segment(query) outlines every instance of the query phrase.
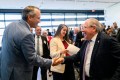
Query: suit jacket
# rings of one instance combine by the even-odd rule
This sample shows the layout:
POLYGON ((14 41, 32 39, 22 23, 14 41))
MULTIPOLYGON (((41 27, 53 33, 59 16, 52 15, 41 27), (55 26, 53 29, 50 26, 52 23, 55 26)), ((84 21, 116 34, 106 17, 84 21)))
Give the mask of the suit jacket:
POLYGON ((43 56, 41 57, 47 58, 51 58, 50 55, 50 50, 48 48, 48 42, 46 37, 42 36, 41 35, 43 49, 43 56), (47 43, 44 43, 45 42, 47 43))
POLYGON ((37 55, 35 51, 35 45, 34 47, 35 42, 34 41, 34 37, 32 33, 30 32, 30 28, 28 24, 23 20, 20 21, 16 22, 14 22, 12 23, 7 26, 4 32, 2 45, 1 56, 2 54, 1 61, 1 79, 4 80, 32 80, 33 66, 34 65, 41 66, 45 66, 49 67, 51 65, 52 61, 48 59, 45 59, 37 55))
POLYGON ((83 32, 79 31, 76 36, 75 45, 76 46, 80 48, 81 48, 83 41, 81 40, 83 37, 82 33, 83 32))
POLYGON ((72 42, 73 44, 74 35, 74 31, 72 30, 70 30, 69 34, 69 38, 72 42))
POLYGON ((119 43, 120 43, 120 29, 118 29, 118 32, 116 37, 119 43))
POLYGON ((116 38, 120 28, 115 29, 115 27, 112 32, 111 36, 116 38))
MULTIPOLYGON (((42 36, 41 37, 43 50, 43 54, 42 57, 45 58, 50 58, 48 59, 52 58, 50 56, 50 50, 48 49, 48 45, 49 45, 46 37, 42 36)), ((35 35, 34 36, 35 38, 35 35)))
MULTIPOLYGON (((110 37, 103 33, 98 33, 98 35, 95 42, 92 53, 91 57, 90 66, 90 70, 89 72, 90 76, 90 80, 120 80, 120 45, 114 38, 110 37)), ((80 71, 81 74, 80 75, 81 79, 79 80, 82 80, 83 65, 84 59, 84 50, 87 43, 87 42, 86 40, 83 44, 83 46, 82 46, 80 51, 76 54, 72 56, 68 57, 65 58, 65 62, 74 61, 74 62, 79 61, 80 61, 80 69, 81 73, 80 71)))

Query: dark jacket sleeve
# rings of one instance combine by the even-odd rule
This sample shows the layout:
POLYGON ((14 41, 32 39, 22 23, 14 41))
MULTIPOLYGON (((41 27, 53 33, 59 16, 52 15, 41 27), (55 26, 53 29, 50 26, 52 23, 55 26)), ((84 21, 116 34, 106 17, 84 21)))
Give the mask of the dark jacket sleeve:
POLYGON ((111 79, 112 80, 119 80, 120 78, 120 44, 115 40, 117 39, 112 39, 109 41, 111 46, 111 50, 112 52, 111 53, 113 54, 111 54, 116 61, 117 64, 115 65, 117 65, 116 68, 115 72, 111 79))
POLYGON ((78 53, 71 56, 68 56, 64 57, 64 63, 75 62, 79 62, 80 60, 80 50, 78 53))
POLYGON ((49 68, 51 66, 52 60, 43 58, 37 55, 36 51, 35 50, 34 42, 34 38, 32 34, 28 34, 30 35, 25 36, 21 43, 21 48, 24 56, 28 63, 33 65, 37 65, 41 67, 42 66, 48 67, 49 68))

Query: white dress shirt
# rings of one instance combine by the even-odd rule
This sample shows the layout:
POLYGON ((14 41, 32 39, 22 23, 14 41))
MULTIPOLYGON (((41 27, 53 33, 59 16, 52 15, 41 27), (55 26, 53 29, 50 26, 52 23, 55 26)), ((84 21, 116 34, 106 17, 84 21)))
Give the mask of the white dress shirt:
POLYGON ((90 66, 91 57, 94 46, 96 39, 96 38, 98 34, 95 34, 91 40, 89 44, 89 49, 88 47, 87 52, 85 56, 86 56, 85 65, 84 69, 85 67, 85 73, 88 77, 89 76, 89 72, 90 66))
MULTIPOLYGON (((39 53, 40 51, 39 55, 42 56, 43 56, 43 49, 41 36, 39 36, 39 53)), ((38 39, 36 34, 35 37, 35 49, 37 52, 37 39, 38 39)))

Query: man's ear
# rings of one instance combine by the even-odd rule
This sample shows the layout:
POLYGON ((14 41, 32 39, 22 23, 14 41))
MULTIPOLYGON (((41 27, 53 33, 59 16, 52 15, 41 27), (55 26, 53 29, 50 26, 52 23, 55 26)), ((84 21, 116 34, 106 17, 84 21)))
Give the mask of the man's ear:
POLYGON ((31 16, 29 14, 28 16, 28 20, 31 20, 31 16))
POLYGON ((92 26, 93 30, 97 31, 96 30, 96 25, 94 25, 92 26))

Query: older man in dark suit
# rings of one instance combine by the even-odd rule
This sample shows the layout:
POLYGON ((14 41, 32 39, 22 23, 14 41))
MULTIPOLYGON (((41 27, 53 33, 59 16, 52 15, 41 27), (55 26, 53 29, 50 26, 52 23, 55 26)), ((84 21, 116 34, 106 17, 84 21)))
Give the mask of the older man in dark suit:
POLYGON ((74 61, 74 62, 79 61, 80 61, 80 80, 120 80, 120 44, 112 37, 108 36, 104 33, 101 32, 101 25, 98 20, 94 19, 95 18, 91 18, 86 20, 83 27, 82 28, 82 32, 84 32, 84 37, 86 40, 83 44, 80 50, 77 54, 74 55, 69 57, 61 58, 61 60, 64 60, 64 63, 74 61))
POLYGON ((41 57, 37 54, 36 53, 34 43, 34 37, 32 33, 30 32, 30 28, 35 28, 38 24, 40 21, 40 12, 39 8, 38 8, 34 6, 27 6, 23 11, 22 16, 22 20, 15 22, 12 23, 8 25, 5 29, 2 42, 1 59, 1 80, 32 80, 33 66, 33 65, 42 66, 50 67, 52 62, 53 65, 59 64, 54 61, 58 58, 52 60, 48 59, 45 59, 41 57))
MULTIPOLYGON (((37 26, 35 29, 35 36, 34 34, 35 40, 35 48, 37 52, 37 54, 44 58, 50 58, 48 59, 52 58, 50 56, 50 52, 48 48, 48 43, 47 38, 41 35, 41 32, 42 30, 40 26, 37 26), (39 43, 38 44, 38 42, 39 42, 39 43)), ((47 80, 47 68, 45 67, 41 67, 41 74, 42 80, 47 80)), ((33 73, 33 75, 32 80, 37 80, 37 74, 39 66, 38 68, 38 66, 34 66, 33 73)))

